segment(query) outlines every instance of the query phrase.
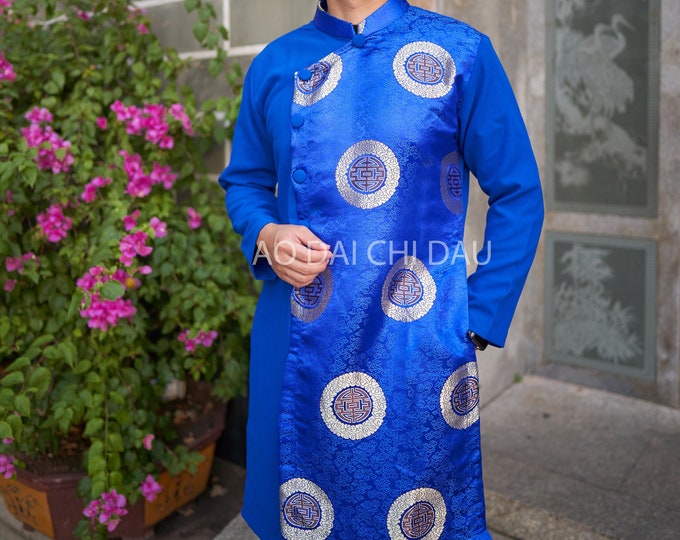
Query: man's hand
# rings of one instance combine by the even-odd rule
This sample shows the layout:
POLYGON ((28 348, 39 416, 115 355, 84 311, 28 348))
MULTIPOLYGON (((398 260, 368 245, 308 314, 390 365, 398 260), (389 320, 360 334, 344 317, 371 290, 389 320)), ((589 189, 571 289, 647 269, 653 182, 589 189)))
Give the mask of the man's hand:
POLYGON ((307 227, 296 225, 282 225, 271 223, 263 227, 258 236, 257 245, 258 249, 266 255, 275 273, 286 282, 296 287, 303 287, 312 282, 317 275, 325 270, 332 255, 329 245, 325 243, 310 231, 307 227))

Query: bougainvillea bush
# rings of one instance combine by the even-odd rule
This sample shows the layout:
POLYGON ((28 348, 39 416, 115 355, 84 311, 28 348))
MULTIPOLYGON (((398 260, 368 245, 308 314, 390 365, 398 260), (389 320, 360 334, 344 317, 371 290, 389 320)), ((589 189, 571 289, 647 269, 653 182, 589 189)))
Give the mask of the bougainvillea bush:
MULTIPOLYGON (((163 391, 171 381, 193 378, 213 382, 216 394, 225 399, 243 392, 246 375, 247 333, 254 303, 252 285, 224 212, 222 192, 204 170, 203 157, 214 144, 224 143, 238 106, 238 97, 210 100, 198 105, 190 89, 178 86, 178 78, 189 66, 174 50, 162 47, 151 31, 148 17, 128 0, 0 0, 0 440, 0 474, 11 478, 16 469, 42 456, 59 457, 66 448, 83 448, 80 464, 88 476, 81 484, 84 513, 80 534, 100 536, 114 530, 129 504, 143 496, 149 500, 156 496, 159 465, 175 473, 197 461, 196 455, 172 442, 172 423, 161 413, 163 391)), ((185 0, 185 7, 198 15, 193 34, 202 45, 215 51, 208 70, 224 82, 225 94, 238 88, 238 72, 227 64, 221 44, 227 32, 215 22, 213 7, 199 0, 185 0)))

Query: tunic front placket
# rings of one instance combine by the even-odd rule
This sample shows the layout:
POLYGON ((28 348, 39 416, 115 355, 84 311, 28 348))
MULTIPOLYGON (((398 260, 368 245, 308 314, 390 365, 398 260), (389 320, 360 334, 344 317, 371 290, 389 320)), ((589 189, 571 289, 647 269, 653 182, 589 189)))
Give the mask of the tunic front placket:
POLYGON ((350 25, 318 11, 315 23, 323 30, 346 33, 347 44, 295 73, 291 120, 291 182, 299 221, 334 248, 334 262, 308 286, 291 291, 291 337, 283 384, 280 419, 281 526, 286 539, 379 539, 490 538, 486 532, 479 443, 479 386, 473 346, 466 337, 468 326, 465 257, 442 257, 442 250, 451 255, 462 245, 468 177, 457 146, 458 81, 470 74, 476 38, 466 26, 439 32, 437 23, 415 15, 404 1, 390 1, 355 31, 350 25))

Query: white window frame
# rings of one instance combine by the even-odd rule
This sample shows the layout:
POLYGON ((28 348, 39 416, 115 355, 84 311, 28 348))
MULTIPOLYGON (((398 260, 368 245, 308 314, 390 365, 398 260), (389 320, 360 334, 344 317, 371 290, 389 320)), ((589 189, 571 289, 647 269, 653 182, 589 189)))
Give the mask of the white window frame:
MULTIPOLYGON (((230 38, 223 42, 223 48, 227 53, 230 58, 239 57, 255 56, 263 50, 267 43, 263 43, 243 46, 232 47, 230 38)), ((228 31, 231 37, 231 4, 232 0, 211 0, 214 5, 222 1, 222 13, 223 15, 221 23, 228 31)), ((179 3, 183 3, 184 0, 139 0, 134 4, 141 9, 157 7, 179 3)), ((214 57, 216 53, 213 51, 196 50, 179 53, 180 57, 184 59, 189 58, 198 60, 203 59, 208 59, 214 57)))

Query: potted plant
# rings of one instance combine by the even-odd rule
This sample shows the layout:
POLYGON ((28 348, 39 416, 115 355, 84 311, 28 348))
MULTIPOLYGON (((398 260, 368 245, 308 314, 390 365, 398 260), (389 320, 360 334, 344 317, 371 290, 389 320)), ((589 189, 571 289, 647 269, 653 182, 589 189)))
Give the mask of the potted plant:
MULTIPOLYGON (((253 286, 224 213, 222 193, 201 165, 206 151, 227 138, 238 107, 239 97, 210 100, 198 106, 191 90, 176 81, 189 64, 152 35, 148 18, 128 0, 0 0, 0 329, 0 475, 7 480, 45 468, 76 475, 80 498, 78 536, 87 537, 117 536, 140 504, 158 497, 160 476, 197 468, 204 457, 188 448, 200 434, 177 434, 177 417, 202 415, 216 404, 204 399, 192 414, 164 401, 164 393, 188 380, 210 384, 215 395, 224 400, 244 392, 247 369, 247 334, 254 307, 253 286)), ((223 75, 238 97, 238 71, 227 66, 221 44, 227 31, 216 23, 213 6, 200 0, 185 0, 187 9, 198 13, 193 35, 215 54, 208 67, 213 76, 223 75)))

